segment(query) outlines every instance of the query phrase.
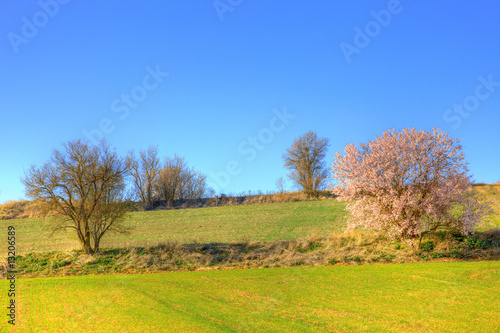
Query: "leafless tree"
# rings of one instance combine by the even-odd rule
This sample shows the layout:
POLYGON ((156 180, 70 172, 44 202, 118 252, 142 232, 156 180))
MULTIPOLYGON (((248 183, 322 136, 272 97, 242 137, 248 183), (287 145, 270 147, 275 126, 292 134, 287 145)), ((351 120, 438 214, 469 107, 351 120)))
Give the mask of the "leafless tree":
POLYGON ((285 184, 285 179, 283 177, 279 177, 276 182, 276 186, 278 190, 279 193, 282 194, 286 191, 284 190, 285 184))
POLYGON ((189 170, 190 177, 188 177, 187 181, 184 187, 183 199, 189 199, 191 200, 200 199, 206 194, 207 190, 206 177, 205 175, 193 170, 189 170))
POLYGON ((107 142, 101 141, 98 146, 91 146, 86 142, 77 140, 63 144, 64 150, 54 150, 50 160, 41 167, 32 166, 26 171, 21 181, 25 187, 27 196, 40 202, 40 214, 45 217, 50 215, 55 218, 54 231, 61 229, 71 229, 75 230, 85 254, 93 254, 98 252, 102 237, 108 232, 127 232, 122 223, 126 210, 124 192, 127 169, 124 160, 117 155, 107 142))
POLYGON ((217 195, 215 189, 211 188, 212 187, 207 187, 204 194, 203 193, 203 197, 210 198, 217 197, 217 195))
POLYGON ((158 180, 156 183, 155 187, 157 195, 165 201, 167 206, 171 206, 174 200, 184 200, 201 199, 207 190, 206 180, 206 176, 189 168, 184 158, 177 155, 172 158, 166 158, 163 168, 159 172, 158 180))
POLYGON ((188 168, 184 158, 175 155, 174 158, 166 158, 163 168, 159 172, 158 180, 155 187, 158 196, 165 200, 167 206, 171 206, 173 202, 179 195, 179 193, 182 189, 183 182, 185 181, 186 174, 185 169, 188 168))
POLYGON ((141 200, 143 207, 147 209, 151 207, 153 201, 154 189, 154 185, 158 178, 160 167, 160 161, 158 157, 158 150, 157 146, 150 145, 147 150, 141 150, 139 154, 139 158, 137 159, 133 151, 130 151, 126 159, 126 164, 132 177, 133 190, 135 195, 141 200))
POLYGON ((328 176, 328 171, 324 160, 329 143, 328 138, 318 138, 317 134, 311 131, 296 139, 295 139, 292 145, 283 156, 284 162, 284 166, 291 171, 288 176, 298 188, 303 190, 309 195, 315 195, 320 190, 324 188, 324 183, 328 176))

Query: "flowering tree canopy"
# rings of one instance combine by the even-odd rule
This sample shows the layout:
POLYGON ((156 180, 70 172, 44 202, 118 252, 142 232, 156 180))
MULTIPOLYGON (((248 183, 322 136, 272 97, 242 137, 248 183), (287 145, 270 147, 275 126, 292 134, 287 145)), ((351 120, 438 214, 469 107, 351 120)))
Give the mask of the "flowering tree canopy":
POLYGON ((414 240, 427 233, 442 229, 457 231, 464 235, 471 234, 481 217, 491 212, 489 205, 481 201, 477 194, 471 190, 471 179, 458 139, 449 137, 445 132, 434 128, 431 132, 419 131, 412 129, 405 129, 399 132, 390 129, 368 144, 361 144, 359 148, 352 144, 346 145, 344 157, 337 151, 333 165, 332 178, 338 180, 338 184, 332 187, 332 191, 348 202, 346 208, 351 214, 349 221, 349 230, 357 227, 370 228, 396 238, 414 240))

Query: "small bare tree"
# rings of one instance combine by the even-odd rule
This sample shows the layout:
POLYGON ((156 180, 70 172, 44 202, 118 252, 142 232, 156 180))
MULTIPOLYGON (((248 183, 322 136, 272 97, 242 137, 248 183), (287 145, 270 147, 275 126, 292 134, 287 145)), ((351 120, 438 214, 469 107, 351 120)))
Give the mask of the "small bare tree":
POLYGON ((189 168, 184 158, 177 155, 172 158, 166 158, 163 168, 159 171, 159 175, 155 187, 157 196, 165 200, 167 206, 171 206, 174 200, 184 200, 201 199, 204 195, 207 189, 206 180, 206 176, 189 168))
POLYGON ((158 157, 158 147, 150 145, 147 150, 141 150, 139 154, 139 159, 136 158, 134 152, 130 151, 126 159, 126 164, 132 178, 133 189, 135 194, 141 201, 145 209, 149 209, 152 205, 154 192, 154 185, 158 177, 160 169, 160 161, 158 157))
POLYGON ((328 177, 328 172, 324 160, 329 143, 328 138, 319 138, 316 133, 310 131, 294 141, 292 145, 283 156, 284 162, 284 166, 291 171, 288 176, 298 188, 303 190, 309 195, 315 195, 318 191, 323 189, 325 181, 328 177))
POLYGON ((166 158, 163 168, 159 172, 158 180, 155 187, 156 189, 157 195, 165 200, 167 206, 171 206, 174 200, 178 197, 181 190, 186 177, 185 169, 188 167, 184 159, 175 154, 174 158, 166 158))
POLYGON ((190 177, 188 177, 187 181, 184 187, 183 195, 182 195, 184 199, 194 200, 199 199, 203 197, 207 191, 206 177, 205 175, 193 170, 189 170, 190 177))
POLYGON ((284 190, 285 184, 285 179, 283 177, 279 177, 276 182, 276 186, 278 190, 279 193, 282 194, 286 191, 284 190))
POLYGON ((87 143, 79 140, 64 144, 64 151, 54 150, 50 161, 39 168, 33 165, 21 180, 25 187, 27 196, 40 202, 40 214, 45 217, 49 215, 55 218, 54 231, 61 229, 71 229, 75 230, 85 254, 93 254, 98 252, 102 237, 108 232, 127 232, 122 223, 126 208, 123 194, 125 186, 126 167, 124 162, 104 140, 97 146, 91 146, 87 143))

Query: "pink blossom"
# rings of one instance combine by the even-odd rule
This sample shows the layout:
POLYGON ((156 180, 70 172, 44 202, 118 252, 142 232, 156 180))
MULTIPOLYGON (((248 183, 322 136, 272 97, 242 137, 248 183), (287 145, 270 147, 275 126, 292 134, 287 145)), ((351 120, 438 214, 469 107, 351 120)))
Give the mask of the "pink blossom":
POLYGON ((332 168, 333 179, 338 181, 337 185, 331 187, 332 192, 340 196, 340 199, 347 201, 346 209, 351 213, 348 223, 348 229, 360 228, 369 228, 396 238, 413 240, 427 233, 442 229, 457 231, 464 235, 472 234, 475 227, 482 217, 491 212, 489 205, 481 201, 477 193, 473 192, 471 186, 471 177, 458 139, 449 137, 445 132, 434 128, 432 132, 418 131, 412 128, 400 131, 388 130, 376 139, 358 147, 351 143, 345 147, 345 155, 336 152, 332 168))

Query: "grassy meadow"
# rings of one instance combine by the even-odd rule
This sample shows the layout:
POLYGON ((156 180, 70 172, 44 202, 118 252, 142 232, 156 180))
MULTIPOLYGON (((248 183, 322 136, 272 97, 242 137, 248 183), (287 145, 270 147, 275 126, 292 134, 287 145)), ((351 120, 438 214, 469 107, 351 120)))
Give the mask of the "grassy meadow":
MULTIPOLYGON (((408 264, 284 268, 148 274, 110 275, 34 279, 22 279, 17 282, 18 322, 11 328, 4 319, 0 323, 0 331, 7 332, 265 332, 497 332, 500 325, 498 306, 500 299, 500 261, 424 263, 408 264)), ((0 293, 0 304, 7 304, 6 293, 0 293)), ((5 289, 8 281, 0 281, 0 288, 5 289)))
MULTIPOLYGON (((19 268, 24 264, 26 269, 16 283, 17 322, 15 326, 7 324, 7 315, 0 323, 0 332, 298 332, 498 332, 500 325, 498 306, 500 299, 500 271, 498 231, 491 232, 492 239, 439 240, 440 235, 428 240, 433 245, 415 257, 401 243, 384 240, 368 232, 340 234, 346 227, 345 203, 335 200, 307 201, 129 213, 124 224, 135 229, 129 235, 111 234, 103 241, 104 254, 88 258, 77 251, 78 243, 72 234, 57 233, 50 239, 50 221, 34 218, 0 221, 1 228, 15 225, 19 268), (453 254, 458 247, 472 256, 455 258, 495 258, 488 261, 455 261, 453 254), (131 275, 130 272, 182 271, 131 275), (381 265, 377 263, 418 261, 414 263, 381 265), (260 269, 222 269, 230 267, 265 267, 260 269), (61 277, 27 278, 23 276, 55 276, 61 277), (435 260, 446 262, 418 262, 435 260), (35 268, 44 262, 44 268, 35 268)), ((500 183, 474 187, 489 198, 500 213, 500 183)), ((483 232, 500 227, 498 216, 489 216, 477 228, 483 232)), ((7 292, 0 292, 0 304, 8 304, 7 292)), ((0 279, 0 290, 8 291, 8 281, 0 279)))
MULTIPOLYGON (((101 248, 112 248, 148 246, 153 246, 164 242, 175 241, 182 243, 205 242, 232 242, 244 240, 259 241, 289 240, 314 234, 325 236, 333 232, 340 232, 344 230, 346 223, 346 216, 343 203, 336 200, 322 200, 320 201, 309 201, 199 208, 193 209, 160 210, 144 212, 136 212, 128 213, 125 222, 125 226, 133 228, 131 234, 106 234, 101 244, 101 248)), ((49 237, 51 233, 51 221, 37 218, 11 220, 0 220, 0 225, 3 229, 10 225, 15 226, 18 243, 18 252, 22 254, 32 251, 41 252, 80 249, 76 236, 72 230, 54 233, 54 237, 49 237)))
MULTIPOLYGON (((281 203, 242 205, 188 209, 162 210, 128 213, 124 223, 133 230, 128 234, 107 234, 103 239, 101 248, 109 248, 140 247, 151 246, 173 241, 180 243, 226 243, 242 241, 266 241, 291 240, 312 235, 323 236, 344 231, 346 226, 347 216, 344 203, 334 199, 327 200, 287 202, 281 203)), ((15 226, 18 240, 18 253, 57 251, 80 249, 76 236, 72 230, 56 232, 51 238, 51 221, 37 218, 28 218, 24 219, 0 220, 0 227, 4 229, 10 225, 15 226)), ((485 195, 488 201, 492 201, 494 209, 500 214, 500 184, 483 184, 474 186, 475 190, 485 195)), ((481 222, 476 230, 483 231, 500 227, 500 215, 491 215, 481 222)))

